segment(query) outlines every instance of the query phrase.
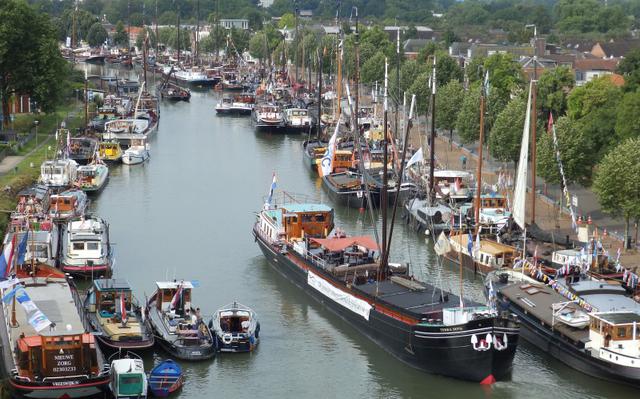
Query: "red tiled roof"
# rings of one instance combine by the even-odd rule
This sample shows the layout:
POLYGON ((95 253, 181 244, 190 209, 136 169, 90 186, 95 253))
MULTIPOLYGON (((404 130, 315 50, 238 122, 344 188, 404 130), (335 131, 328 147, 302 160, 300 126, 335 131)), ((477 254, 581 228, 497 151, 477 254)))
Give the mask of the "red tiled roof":
POLYGON ((371 237, 367 236, 354 236, 356 237, 333 238, 322 239, 318 238, 312 238, 311 240, 319 244, 326 249, 331 252, 338 252, 347 248, 353 245, 356 245, 364 247, 370 250, 377 251, 378 247, 375 241, 371 237))
POLYGON ((618 65, 619 59, 577 59, 574 63, 574 69, 584 71, 591 70, 614 71, 618 65))

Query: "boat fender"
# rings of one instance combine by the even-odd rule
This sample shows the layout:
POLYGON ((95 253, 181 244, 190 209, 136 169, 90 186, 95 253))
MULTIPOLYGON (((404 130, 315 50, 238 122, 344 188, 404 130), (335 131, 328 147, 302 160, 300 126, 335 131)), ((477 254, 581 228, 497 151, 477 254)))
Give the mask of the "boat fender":
POLYGON ((222 337, 222 340, 224 344, 228 345, 232 343, 233 338, 232 334, 228 333, 224 333, 222 337))

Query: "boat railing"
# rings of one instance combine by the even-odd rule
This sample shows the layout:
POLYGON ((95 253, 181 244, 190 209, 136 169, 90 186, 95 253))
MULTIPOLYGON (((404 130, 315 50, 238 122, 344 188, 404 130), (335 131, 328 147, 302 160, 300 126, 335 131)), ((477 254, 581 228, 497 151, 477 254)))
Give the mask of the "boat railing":
MULTIPOLYGON (((285 191, 275 192, 271 202, 271 207, 278 207, 285 206, 286 204, 297 203, 295 204, 306 203, 323 203, 316 197, 314 197, 307 194, 294 193, 285 191)), ((264 200, 265 204, 268 197, 265 197, 264 200)))
POLYGON ((44 382, 52 380, 58 380, 69 379, 80 378, 89 379, 89 375, 85 375, 71 375, 67 376, 49 377, 45 377, 41 380, 44 382))
POLYGON ((327 268, 327 261, 320 257, 310 252, 305 248, 297 248, 293 245, 289 243, 288 248, 302 257, 306 260, 311 262, 315 266, 324 270, 328 269, 327 268))

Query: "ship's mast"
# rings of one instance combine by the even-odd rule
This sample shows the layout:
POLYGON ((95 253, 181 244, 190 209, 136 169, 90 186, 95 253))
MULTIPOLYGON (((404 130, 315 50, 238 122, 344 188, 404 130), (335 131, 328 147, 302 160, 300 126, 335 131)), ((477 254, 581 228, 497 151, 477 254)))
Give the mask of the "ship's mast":
POLYGON ((434 53, 433 60, 431 86, 431 128, 429 140, 430 153, 429 172, 429 194, 430 204, 433 205, 435 201, 434 179, 435 161, 435 115, 436 107, 435 102, 437 81, 436 80, 436 57, 434 53))
POLYGON ((485 125, 484 121, 485 107, 485 94, 486 88, 484 84, 481 88, 480 99, 479 133, 479 139, 478 162, 477 173, 476 194, 474 206, 474 214, 475 232, 477 235, 480 224, 479 217, 481 204, 482 182, 483 149, 484 137, 484 131, 485 125))

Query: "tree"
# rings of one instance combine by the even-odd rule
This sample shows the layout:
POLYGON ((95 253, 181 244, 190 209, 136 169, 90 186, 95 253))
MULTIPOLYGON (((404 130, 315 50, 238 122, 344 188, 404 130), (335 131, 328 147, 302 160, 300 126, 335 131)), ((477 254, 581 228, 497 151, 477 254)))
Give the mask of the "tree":
POLYGON ((551 112, 557 117, 564 115, 567 109, 567 98, 568 94, 575 85, 575 81, 574 76, 570 68, 566 67, 560 67, 547 70, 540 76, 537 86, 538 90, 538 95, 537 100, 539 107, 547 116, 551 112))
POLYGON ((122 21, 118 21, 118 22, 115 29, 115 33, 113 39, 113 40, 116 45, 123 46, 129 46, 129 36, 122 21))
POLYGON ((466 94, 456 120, 456 129, 461 138, 464 143, 469 143, 473 142, 479 138, 479 130, 480 98, 481 88, 479 84, 474 84, 466 94))
POLYGON ((462 84, 456 80, 452 80, 440 87, 436 96, 436 114, 435 123, 438 128, 449 130, 451 135, 455 127, 458 114, 463 103, 465 93, 462 84))
POLYGON ((91 27, 87 35, 87 40, 88 44, 92 47, 96 47, 101 45, 108 39, 108 34, 106 30, 100 22, 95 22, 91 27))
POLYGON ((253 35, 249 42, 249 52, 251 56, 260 60, 264 60, 268 58, 269 53, 266 47, 267 45, 265 34, 264 32, 258 32, 253 35))
POLYGON ((617 72, 625 77, 624 91, 636 91, 640 85, 640 49, 635 49, 628 52, 620 62, 617 67, 617 72))
POLYGON ((517 162, 519 155, 526 110, 526 100, 521 96, 517 96, 511 100, 503 110, 499 113, 493 126, 488 141, 488 145, 492 156, 498 160, 504 162, 517 162))
POLYGON ((512 55, 497 53, 486 58, 484 62, 484 70, 489 72, 490 92, 495 92, 495 94, 504 99, 506 103, 512 94, 521 90, 524 82, 522 69, 519 63, 513 60, 512 55))
POLYGON ((617 115, 615 127, 616 136, 621 142, 629 138, 635 138, 640 136, 640 90, 636 90, 638 91, 625 93, 617 109, 617 115))
POLYGON ((461 82, 463 80, 464 74, 462 69, 457 62, 444 51, 438 51, 436 54, 436 65, 437 75, 436 80, 439 87, 444 85, 453 80, 459 81, 461 82))
POLYGON ((385 61, 386 57, 382 51, 378 51, 374 56, 366 60, 362 66, 361 71, 361 81, 364 83, 383 82, 384 78, 385 65, 385 61))
MULTIPOLYGON (((567 184, 575 183, 588 184, 592 176, 592 170, 596 160, 592 155, 593 151, 592 142, 584 131, 579 127, 579 123, 566 116, 558 118, 555 125, 559 151, 567 184)), ((537 175, 550 184, 558 184, 562 181, 551 134, 542 133, 537 136, 537 175)))
POLYGON ((148 47, 151 48, 155 48, 156 42, 155 33, 153 29, 148 27, 145 27, 144 29, 140 31, 136 38, 136 45, 138 49, 142 49, 144 41, 148 34, 149 40, 148 47))
POLYGON ((624 246, 628 249, 629 241, 629 222, 631 218, 640 218, 640 180, 640 139, 633 138, 625 141, 617 146, 605 156, 600 164, 595 178, 593 187, 603 210, 613 216, 622 216, 625 221, 625 235, 624 246))
MULTIPOLYGON (((17 0, 4 0, 0 5, 0 53, 0 93, 3 115, 9 115, 9 100, 14 93, 27 94, 36 102, 39 108, 46 112, 53 110, 62 96, 69 69, 59 52, 55 31, 47 15, 38 13, 24 2, 17 0)), ((4 117, 4 122, 6 127, 9 119, 4 117)))
POLYGON ((279 20, 278 24, 278 28, 283 29, 287 28, 290 29, 295 29, 296 18, 295 18, 294 14, 290 13, 286 13, 281 16, 280 22, 279 20))
POLYGON ((427 110, 430 105, 430 98, 431 94, 430 83, 431 72, 427 71, 417 76, 417 77, 407 91, 408 103, 409 101, 410 95, 416 94, 416 114, 426 114, 427 110))
POLYGON ((570 93, 567 100, 568 104, 567 115, 579 123, 579 128, 583 130, 592 143, 591 147, 596 151, 592 155, 597 161, 605 154, 616 139, 615 131, 617 110, 621 95, 621 89, 613 84, 609 76, 604 76, 592 80, 584 85, 576 88, 570 93))

